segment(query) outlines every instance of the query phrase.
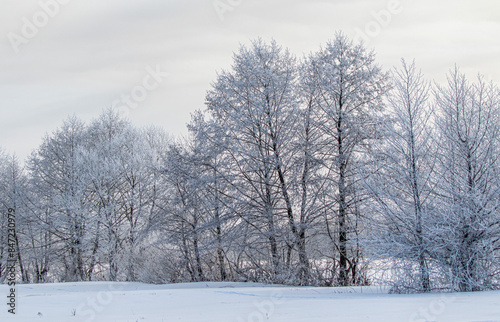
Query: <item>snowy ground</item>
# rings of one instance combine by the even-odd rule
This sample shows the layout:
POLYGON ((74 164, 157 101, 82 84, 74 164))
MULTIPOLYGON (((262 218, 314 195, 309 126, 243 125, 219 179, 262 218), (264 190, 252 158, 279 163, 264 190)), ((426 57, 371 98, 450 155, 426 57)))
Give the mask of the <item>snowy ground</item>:
MULTIPOLYGON (((395 295, 386 294, 384 290, 376 287, 352 288, 275 287, 256 284, 232 283, 205 283, 162 285, 151 285, 136 283, 83 282, 85 283, 71 283, 24 285, 17 285, 17 315, 7 314, 8 307, 3 303, 0 315, 0 321, 58 322, 97 321, 113 322, 184 321, 251 322, 260 321, 382 321, 386 322, 417 321, 449 321, 500 322, 500 292, 463 293, 459 294, 395 295)), ((5 301, 8 289, 6 285, 1 285, 0 291, 1 296, 5 301)))

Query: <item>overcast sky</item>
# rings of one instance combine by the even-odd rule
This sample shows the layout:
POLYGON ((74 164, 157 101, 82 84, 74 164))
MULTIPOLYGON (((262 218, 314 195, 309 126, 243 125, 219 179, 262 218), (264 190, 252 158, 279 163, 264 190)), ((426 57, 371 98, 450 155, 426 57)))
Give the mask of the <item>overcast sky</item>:
POLYGON ((316 50, 338 31, 342 31, 353 39, 364 39, 368 47, 375 49, 378 63, 387 69, 399 64, 401 58, 414 59, 429 79, 444 82, 447 71, 456 64, 472 79, 478 72, 500 85, 500 1, 494 0, 259 0, 2 0, 0 6, 0 109, 0 147, 10 153, 16 153, 22 160, 40 144, 42 137, 58 128, 64 119, 74 114, 87 121, 99 115, 102 109, 113 105, 121 107, 133 123, 140 126, 151 124, 162 126, 173 135, 183 134, 191 112, 204 107, 204 97, 218 71, 231 65, 232 53, 242 44, 249 44, 250 40, 261 36, 264 40, 274 39, 299 57, 316 50))

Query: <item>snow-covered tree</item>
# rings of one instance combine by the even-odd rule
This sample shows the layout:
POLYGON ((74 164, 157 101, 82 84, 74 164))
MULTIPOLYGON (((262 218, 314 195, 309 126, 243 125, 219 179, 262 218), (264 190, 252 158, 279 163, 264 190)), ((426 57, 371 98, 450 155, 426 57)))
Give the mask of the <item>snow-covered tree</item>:
POLYGON ((448 76, 448 86, 437 86, 436 99, 439 115, 437 126, 439 133, 439 191, 440 199, 438 216, 433 223, 440 251, 439 259, 447 270, 452 289, 462 291, 470 291, 488 288, 497 283, 498 257, 500 234, 499 208, 500 192, 499 180, 500 132, 500 99, 498 87, 488 83, 480 75, 475 83, 470 83, 456 67, 448 76))
POLYGON ((433 183, 435 159, 435 152, 433 124, 433 106, 429 100, 430 85, 416 68, 414 63, 408 64, 402 59, 402 67, 392 71, 393 89, 388 95, 389 107, 389 116, 384 126, 384 144, 378 146, 373 171, 367 180, 371 194, 375 203, 376 214, 371 222, 374 224, 371 238, 374 242, 372 249, 375 254, 392 265, 393 273, 394 290, 400 292, 427 292, 431 290, 429 261, 433 247, 431 239, 433 232, 430 219, 433 215, 435 196, 433 192, 433 183))
POLYGON ((119 280, 136 280, 140 278, 139 273, 143 268, 141 258, 150 242, 150 233, 157 231, 162 211, 160 169, 163 164, 162 150, 167 141, 159 129, 140 130, 134 128, 113 110, 106 110, 88 126, 74 117, 67 120, 60 129, 45 138, 42 144, 29 159, 30 187, 29 207, 31 215, 29 224, 31 244, 29 248, 35 281, 42 281, 46 279, 50 263, 50 275, 52 280, 75 281, 100 279, 119 280))
POLYGON ((356 236, 356 224, 359 218, 359 189, 356 185, 363 156, 369 144, 379 137, 376 130, 379 126, 379 114, 383 107, 382 99, 387 87, 388 76, 374 63, 374 54, 368 51, 361 45, 355 45, 345 35, 338 33, 333 41, 327 43, 325 47, 310 57, 310 67, 314 72, 317 83, 311 103, 316 105, 314 125, 318 127, 321 137, 317 143, 323 147, 321 159, 323 170, 327 172, 333 188, 332 195, 333 208, 325 211, 328 236, 331 238, 338 262, 338 284, 344 286, 356 282, 353 269, 357 265, 356 251, 351 242, 350 235, 356 236))
POLYGON ((82 179, 84 169, 77 159, 79 149, 84 143, 84 124, 76 118, 70 118, 56 131, 51 135, 45 137, 40 148, 33 153, 28 162, 28 167, 30 174, 31 184, 37 196, 42 203, 38 213, 40 222, 51 234, 54 238, 51 243, 58 246, 53 247, 64 266, 64 280, 77 281, 85 279, 85 269, 84 262, 87 255, 86 234, 87 230, 86 207, 87 200, 84 193, 85 185, 82 179))
MULTIPOLYGON (((45 138, 29 158, 24 169, 15 158, 0 151, 0 216, 5 216, 8 208, 16 208, 19 279, 36 282, 97 280, 163 282, 231 280, 311 285, 346 286, 371 282, 366 274, 370 260, 381 259, 390 265, 395 292, 425 292, 437 289, 468 291, 498 287, 500 239, 500 94, 498 88, 480 78, 472 84, 456 69, 449 74, 447 86, 435 86, 435 100, 429 101, 430 86, 413 64, 404 63, 390 75, 380 70, 373 53, 339 33, 327 45, 300 61, 274 41, 256 40, 234 53, 232 68, 220 72, 206 95, 206 109, 193 114, 187 138, 172 140, 159 128, 137 128, 110 108, 87 124, 72 116, 45 138)), ((5 219, 0 225, 0 283, 5 273, 5 219)))
MULTIPOLYGON (((241 218, 255 227, 255 232, 268 241, 269 258, 253 261, 256 266, 262 266, 258 262, 264 260, 270 263, 269 271, 271 280, 276 281, 280 280, 286 266, 290 268, 291 253, 300 238, 295 216, 293 200, 291 194, 291 184, 288 172, 291 166, 295 151, 294 147, 297 116, 298 101, 295 89, 297 80, 297 68, 295 58, 286 50, 279 46, 273 40, 269 45, 260 39, 253 42, 250 48, 242 46, 235 55, 232 71, 223 71, 207 95, 207 105, 210 116, 223 130, 220 134, 230 141, 230 149, 226 152, 233 158, 235 174, 238 178, 237 188, 245 207, 241 218), (287 248, 286 255, 281 255, 281 247, 287 248), (288 231, 283 229, 288 226, 288 231)), ((308 266, 306 255, 300 257, 302 267, 308 266)), ((255 249, 256 253, 263 251, 255 249)))
POLYGON ((16 233, 14 237, 17 264, 23 282, 28 282, 28 277, 25 265, 24 257, 24 253, 21 253, 22 241, 19 236, 25 232, 26 208, 27 178, 16 157, 8 155, 0 148, 0 243, 0 283, 4 282, 7 260, 9 255, 8 226, 9 221, 8 218, 9 209, 13 209, 16 217, 16 233))

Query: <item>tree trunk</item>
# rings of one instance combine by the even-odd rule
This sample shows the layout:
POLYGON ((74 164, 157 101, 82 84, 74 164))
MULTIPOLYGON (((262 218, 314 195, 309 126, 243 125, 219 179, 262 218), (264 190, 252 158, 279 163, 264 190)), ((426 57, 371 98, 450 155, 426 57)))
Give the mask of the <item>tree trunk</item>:
POLYGON ((196 265, 196 281, 203 281, 204 279, 200 253, 199 249, 197 232, 193 231, 194 235, 193 240, 193 245, 195 257, 196 265))
POLYGON ((339 171, 339 180, 338 184, 339 202, 338 217, 339 233, 338 237, 339 241, 339 286, 346 286, 349 284, 348 277, 348 270, 347 263, 348 265, 347 244, 348 240, 347 233, 347 216, 348 212, 347 205, 347 193, 346 180, 347 156, 344 150, 343 134, 342 111, 342 104, 340 101, 340 110, 337 123, 338 147, 339 171))

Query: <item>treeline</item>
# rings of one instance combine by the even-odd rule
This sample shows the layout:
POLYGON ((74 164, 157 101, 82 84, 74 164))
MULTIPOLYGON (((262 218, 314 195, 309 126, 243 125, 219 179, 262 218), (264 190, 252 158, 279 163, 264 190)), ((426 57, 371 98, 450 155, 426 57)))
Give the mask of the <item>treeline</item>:
MULTIPOLYGON (((500 93, 498 87, 480 76, 472 83, 456 68, 449 72, 447 85, 428 83, 412 62, 385 72, 376 64, 374 54, 338 33, 332 42, 301 60, 274 42, 267 43, 259 39, 235 53, 232 68, 220 72, 206 95, 206 108, 192 114, 188 138, 171 138, 160 128, 137 129, 111 109, 87 125, 73 116, 51 135, 46 136, 22 167, 15 157, 2 154, 0 169, 1 216, 6 216, 8 207, 16 209, 19 281, 27 282, 106 280, 142 281, 155 283, 197 281, 250 281, 296 285, 344 286, 390 283, 394 292, 425 292, 439 290, 475 291, 499 287, 500 208, 500 93)), ((6 223, 3 219, 0 249, 0 279, 4 280, 7 255, 6 223)))

